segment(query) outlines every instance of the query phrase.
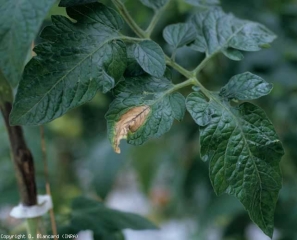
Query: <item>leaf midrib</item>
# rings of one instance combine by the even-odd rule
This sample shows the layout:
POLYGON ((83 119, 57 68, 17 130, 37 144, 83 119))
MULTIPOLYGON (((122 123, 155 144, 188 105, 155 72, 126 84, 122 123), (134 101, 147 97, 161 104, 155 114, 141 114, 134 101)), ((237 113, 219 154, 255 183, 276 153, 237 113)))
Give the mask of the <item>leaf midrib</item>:
MULTIPOLYGON (((243 29, 246 25, 247 24, 249 24, 249 22, 244 22, 240 28, 239 28, 231 35, 230 36, 225 42, 224 44, 220 45, 219 44, 219 48, 209 55, 208 50, 208 49, 206 53, 207 57, 213 57, 211 56, 215 55, 220 52, 226 47, 228 47, 228 43, 243 29)), ((205 39, 206 39, 204 34, 203 32, 204 38, 205 39)), ((207 49, 208 47, 208 46, 207 44, 207 49)), ((218 32, 217 30, 216 32, 218 32)), ((217 24, 216 25, 217 27, 217 24)))
POLYGON ((95 50, 89 54, 84 58, 80 61, 73 67, 62 77, 44 94, 40 100, 36 103, 28 110, 14 121, 15 122, 19 122, 19 120, 23 118, 25 116, 34 108, 52 91, 58 84, 62 81, 74 70, 83 62, 89 58, 91 56, 97 52, 103 46, 109 42, 113 40, 121 39, 122 37, 120 36, 116 36, 118 37, 109 38, 109 39, 105 41, 101 44, 95 50))
MULTIPOLYGON (((217 103, 230 114, 232 118, 235 122, 236 124, 235 128, 239 127, 238 128, 240 131, 243 137, 245 144, 246 145, 251 159, 256 170, 259 182, 260 188, 260 202, 262 202, 262 189, 263 191, 262 185, 262 181, 259 172, 258 168, 254 160, 254 156, 255 157, 250 150, 250 148, 246 138, 243 130, 237 118, 229 108, 223 104, 217 99, 215 97, 211 99, 213 100, 217 103)), ((267 225, 264 219, 263 213, 262 210, 262 204, 259 204, 260 206, 261 217, 266 229, 267 229, 267 225)))

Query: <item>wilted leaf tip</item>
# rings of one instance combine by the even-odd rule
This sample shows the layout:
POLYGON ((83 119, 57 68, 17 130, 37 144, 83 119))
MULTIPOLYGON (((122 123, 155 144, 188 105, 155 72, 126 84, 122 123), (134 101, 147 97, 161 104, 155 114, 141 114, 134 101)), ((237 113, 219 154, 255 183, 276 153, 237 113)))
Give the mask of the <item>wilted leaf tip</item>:
POLYGON ((149 106, 145 105, 141 106, 138 106, 131 109, 127 112, 121 116, 120 120, 116 123, 115 128, 115 133, 113 141, 113 147, 116 153, 120 153, 120 147, 119 149, 120 140, 122 139, 126 139, 129 132, 135 132, 143 125, 147 118, 147 117, 151 110, 149 106))

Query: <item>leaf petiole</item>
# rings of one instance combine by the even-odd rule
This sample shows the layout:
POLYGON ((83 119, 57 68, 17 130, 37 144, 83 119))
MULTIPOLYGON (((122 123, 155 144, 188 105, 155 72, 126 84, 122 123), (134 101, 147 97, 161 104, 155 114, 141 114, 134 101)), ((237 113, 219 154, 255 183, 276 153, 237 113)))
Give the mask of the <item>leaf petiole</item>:
POLYGON ((131 43, 140 42, 148 39, 144 38, 139 38, 131 37, 123 35, 122 35, 120 39, 127 42, 133 42, 131 43))
POLYGON ((164 11, 167 7, 169 4, 170 0, 163 6, 163 7, 155 12, 155 14, 152 19, 148 27, 145 32, 145 36, 148 38, 150 37, 154 29, 161 17, 164 11))
POLYGON ((194 76, 198 76, 196 75, 205 67, 207 63, 217 55, 220 51, 217 51, 211 55, 205 57, 204 59, 192 72, 194 76))
POLYGON ((112 0, 112 2, 130 27, 135 33, 137 35, 141 38, 145 38, 146 36, 145 32, 141 29, 131 16, 123 3, 119 0, 112 0))
MULTIPOLYGON (((157 11, 150 24, 146 31, 142 30, 133 19, 124 5, 120 0, 112 0, 113 3, 122 16, 126 22, 139 38, 130 37, 122 35, 123 40, 135 42, 146 40, 144 39, 150 40, 150 35, 161 16, 163 11, 168 5, 170 1, 161 9, 157 11)), ((188 80, 176 85, 171 89, 167 90, 170 92, 173 92, 177 90, 186 86, 193 85, 200 86, 201 90, 208 98, 212 98, 211 93, 197 80, 196 76, 205 66, 209 60, 213 58, 220 51, 218 51, 213 54, 205 58, 193 71, 189 71, 181 66, 172 59, 165 55, 166 63, 188 79, 188 80)), ((167 92, 163 94, 167 94, 167 92)))

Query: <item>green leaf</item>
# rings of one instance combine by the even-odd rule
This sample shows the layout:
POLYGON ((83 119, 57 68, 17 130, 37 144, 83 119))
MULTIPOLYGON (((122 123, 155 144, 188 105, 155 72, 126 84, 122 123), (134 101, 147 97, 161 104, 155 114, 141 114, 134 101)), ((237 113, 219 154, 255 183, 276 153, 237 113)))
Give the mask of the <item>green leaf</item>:
POLYGON ((127 51, 127 67, 125 71, 124 76, 127 77, 138 76, 144 74, 145 72, 138 63, 134 56, 134 46, 132 45, 126 45, 127 51))
POLYGON ((196 122, 200 127, 200 134, 201 154, 202 160, 210 160, 210 176, 213 187, 217 194, 227 193, 236 196, 244 206, 248 212, 252 220, 262 229, 264 233, 271 237, 273 233, 274 212, 282 180, 279 165, 280 160, 283 154, 283 149, 281 144, 270 121, 263 110, 256 106, 249 103, 244 103, 236 107, 231 107, 227 101, 212 93, 210 100, 200 92, 196 93, 192 93, 187 97, 186 104, 188 110, 196 122))
POLYGON ((215 6, 220 4, 220 1, 218 0, 186 0, 186 2, 194 6, 200 7, 204 8, 203 7, 215 6))
POLYGON ((61 0, 59 4, 60 7, 71 7, 79 5, 83 5, 91 3, 97 2, 97 0, 61 0))
POLYGON ((178 93, 174 93, 176 94, 170 94, 169 97, 170 104, 172 107, 172 111, 174 118, 178 121, 182 121, 184 117, 185 111, 185 100, 184 96, 178 93))
MULTIPOLYGON (((258 23, 239 19, 230 14, 225 14, 220 8, 216 8, 209 11, 204 11, 193 16, 191 22, 196 26, 197 35, 195 40, 191 47, 195 50, 205 52, 209 56, 229 48, 245 51, 258 51, 270 44, 276 37, 274 33, 273 33, 264 26, 258 23)), ((227 52, 226 56, 232 59, 234 58, 234 54, 231 55, 231 58, 227 52)))
POLYGON ((146 6, 155 10, 157 10, 161 8, 167 4, 169 0, 140 0, 142 3, 143 4, 146 6))
POLYGON ((1 24, 0 31, 0 69, 12 86, 16 86, 21 78, 27 56, 30 52, 30 48, 33 42, 45 16, 51 7, 55 0, 8 0, 0 0, 0 20, 1 24))
POLYGON ((235 49, 231 48, 225 48, 227 49, 223 49, 222 52, 225 56, 232 60, 236 61, 240 61, 244 59, 244 55, 242 54, 243 53, 235 49))
POLYGON ((115 183, 116 178, 117 174, 122 167, 125 163, 127 158, 125 158, 121 155, 115 154, 110 147, 109 140, 105 139, 98 144, 97 141, 94 147, 94 151, 88 159, 86 159, 88 168, 91 174, 91 178, 92 180, 91 184, 94 188, 94 189, 99 197, 104 200, 108 195, 108 193, 112 190, 115 183))
POLYGON ((148 40, 144 40, 144 41, 139 42, 132 45, 134 54, 134 57, 143 70, 153 76, 158 77, 162 77, 166 69, 165 56, 163 51, 161 47, 156 43, 152 41, 148 40))
POLYGON ((239 100, 251 100, 259 98, 268 94, 269 94, 272 89, 272 84, 268 83, 263 79, 260 77, 248 72, 241 74, 239 74, 231 78, 227 85, 226 85, 222 88, 220 92, 220 96, 228 99, 228 100, 232 99, 239 100))
POLYGON ((114 233, 126 229, 140 230, 149 229, 157 229, 156 226, 144 218, 135 214, 124 212, 119 211, 107 208, 100 202, 82 197, 81 197, 74 200, 72 206, 70 227, 76 232, 83 230, 92 230, 96 234, 101 235, 105 235, 108 233, 114 233))
POLYGON ((194 26, 192 25, 194 24, 186 23, 177 23, 179 24, 174 24, 167 26, 166 27, 163 31, 163 36, 167 43, 171 45, 175 49, 176 49, 185 45, 195 40, 196 35, 196 31, 194 26))
POLYGON ((76 7, 66 9, 69 16, 78 22, 74 23, 67 18, 60 16, 52 16, 53 25, 47 27, 42 31, 41 36, 46 42, 36 46, 34 50, 37 54, 28 64, 25 69, 23 78, 20 83, 11 115, 11 123, 22 125, 33 125, 46 123, 64 114, 69 110, 91 100, 98 90, 105 93, 114 87, 115 81, 120 79, 126 68, 126 49, 125 45, 121 40, 119 32, 122 26, 123 22, 119 15, 113 10, 97 3, 76 7))
POLYGON ((150 138, 159 137, 170 129, 173 123, 174 119, 182 120, 185 110, 185 101, 183 96, 179 93, 171 93, 170 89, 174 86, 166 77, 158 78, 146 75, 141 75, 143 76, 127 78, 116 87, 116 98, 111 104, 106 116, 107 121, 109 138, 116 152, 121 152, 118 147, 120 139, 127 138, 128 143, 135 145, 141 145, 150 138))

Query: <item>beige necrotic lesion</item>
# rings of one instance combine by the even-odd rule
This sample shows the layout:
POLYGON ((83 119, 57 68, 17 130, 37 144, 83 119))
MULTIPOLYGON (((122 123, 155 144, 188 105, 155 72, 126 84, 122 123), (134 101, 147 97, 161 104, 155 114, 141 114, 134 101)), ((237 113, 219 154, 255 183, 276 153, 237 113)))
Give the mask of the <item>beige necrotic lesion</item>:
POLYGON ((116 123, 115 128, 115 135, 113 141, 113 146, 116 153, 120 153, 120 149, 119 146, 121 139, 126 139, 129 132, 136 132, 145 122, 151 110, 149 106, 145 105, 141 106, 138 106, 131 109, 121 116, 120 120, 116 123))

